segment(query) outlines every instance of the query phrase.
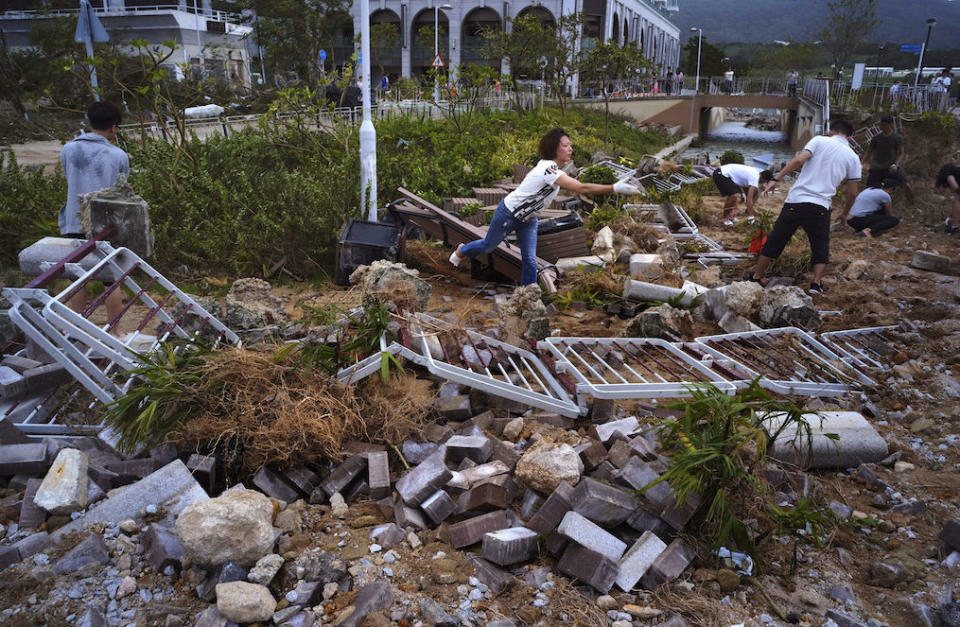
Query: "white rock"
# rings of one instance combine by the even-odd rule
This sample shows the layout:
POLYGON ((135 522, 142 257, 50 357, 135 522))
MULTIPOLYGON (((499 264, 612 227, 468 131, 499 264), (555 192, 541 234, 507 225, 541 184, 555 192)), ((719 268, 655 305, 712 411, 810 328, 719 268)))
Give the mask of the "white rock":
POLYGON ((506 440, 515 441, 519 436, 524 426, 524 421, 522 417, 517 417, 510 421, 504 426, 502 435, 506 440))
POLYGON ((235 489, 227 492, 218 497, 194 503, 187 507, 176 520, 176 532, 186 554, 194 564, 205 567, 212 567, 232 560, 245 568, 251 567, 262 557, 271 551, 276 536, 272 523, 274 510, 271 500, 258 492, 245 489, 235 489))
POLYGON ((341 519, 345 518, 349 508, 341 494, 335 493, 330 498, 331 515, 341 519))
POLYGON ((69 514, 83 509, 87 503, 87 491, 88 479, 87 475, 88 463, 87 455, 82 451, 75 449, 67 448, 60 451, 34 496, 34 504, 54 514, 69 514))
POLYGON ((235 581, 216 585, 217 608, 224 617, 231 621, 238 623, 247 623, 264 622, 270 620, 276 608, 277 603, 270 592, 265 586, 241 581, 235 581))
POLYGON ((573 485, 578 483, 584 468, 583 463, 579 456, 571 446, 564 444, 542 442, 533 447, 523 455, 516 465, 515 478, 521 484, 543 494, 550 494, 560 483, 565 481, 573 485))
POLYGON ((267 586, 282 566, 284 562, 283 558, 277 554, 268 554, 258 560, 256 564, 249 572, 247 578, 249 582, 267 586))

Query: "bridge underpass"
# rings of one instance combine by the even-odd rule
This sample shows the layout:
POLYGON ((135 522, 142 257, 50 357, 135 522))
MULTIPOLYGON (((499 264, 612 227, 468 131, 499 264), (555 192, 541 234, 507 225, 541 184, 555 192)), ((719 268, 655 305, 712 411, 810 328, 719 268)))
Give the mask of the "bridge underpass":
MULTIPOLYGON (((661 124, 668 127, 681 126, 685 131, 695 133, 708 132, 724 121, 724 111, 728 108, 740 108, 775 109, 781 111, 781 125, 792 146, 799 149, 818 132, 818 126, 822 125, 822 113, 818 107, 809 103, 801 98, 774 94, 719 94, 701 93, 696 96, 692 130, 690 126, 691 118, 691 96, 668 98, 660 97, 610 101, 610 111, 630 118, 639 123, 650 123, 661 124)), ((585 106, 596 108, 604 108, 603 101, 592 101, 585 106)))

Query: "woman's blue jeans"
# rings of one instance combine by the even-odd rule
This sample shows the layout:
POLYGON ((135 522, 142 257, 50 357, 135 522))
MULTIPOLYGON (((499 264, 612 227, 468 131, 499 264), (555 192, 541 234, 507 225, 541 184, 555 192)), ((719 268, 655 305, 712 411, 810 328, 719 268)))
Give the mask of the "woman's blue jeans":
POLYGON ((521 285, 535 284, 538 276, 536 254, 538 219, 534 217, 525 222, 517 220, 501 201, 495 212, 484 239, 471 242, 462 246, 460 254, 471 258, 492 252, 506 237, 509 233, 516 231, 517 243, 521 251, 521 285))

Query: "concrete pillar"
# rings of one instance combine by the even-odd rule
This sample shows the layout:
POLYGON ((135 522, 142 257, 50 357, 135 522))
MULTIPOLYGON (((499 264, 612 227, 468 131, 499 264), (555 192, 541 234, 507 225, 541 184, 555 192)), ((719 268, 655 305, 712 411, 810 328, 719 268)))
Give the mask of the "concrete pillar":
POLYGON ((449 59, 444 60, 448 64, 447 69, 450 71, 460 65, 461 61, 462 39, 462 17, 460 14, 459 6, 455 6, 453 11, 447 12, 448 20, 448 40, 449 59))

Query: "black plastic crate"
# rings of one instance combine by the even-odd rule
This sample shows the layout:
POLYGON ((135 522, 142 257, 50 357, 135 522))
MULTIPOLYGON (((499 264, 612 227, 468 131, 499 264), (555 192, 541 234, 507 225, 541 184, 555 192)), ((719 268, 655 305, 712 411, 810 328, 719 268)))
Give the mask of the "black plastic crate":
POLYGON ((368 265, 376 260, 403 261, 403 228, 395 225, 351 219, 344 227, 337 242, 336 253, 336 275, 335 280, 338 285, 348 285, 350 276, 359 266, 368 265))

